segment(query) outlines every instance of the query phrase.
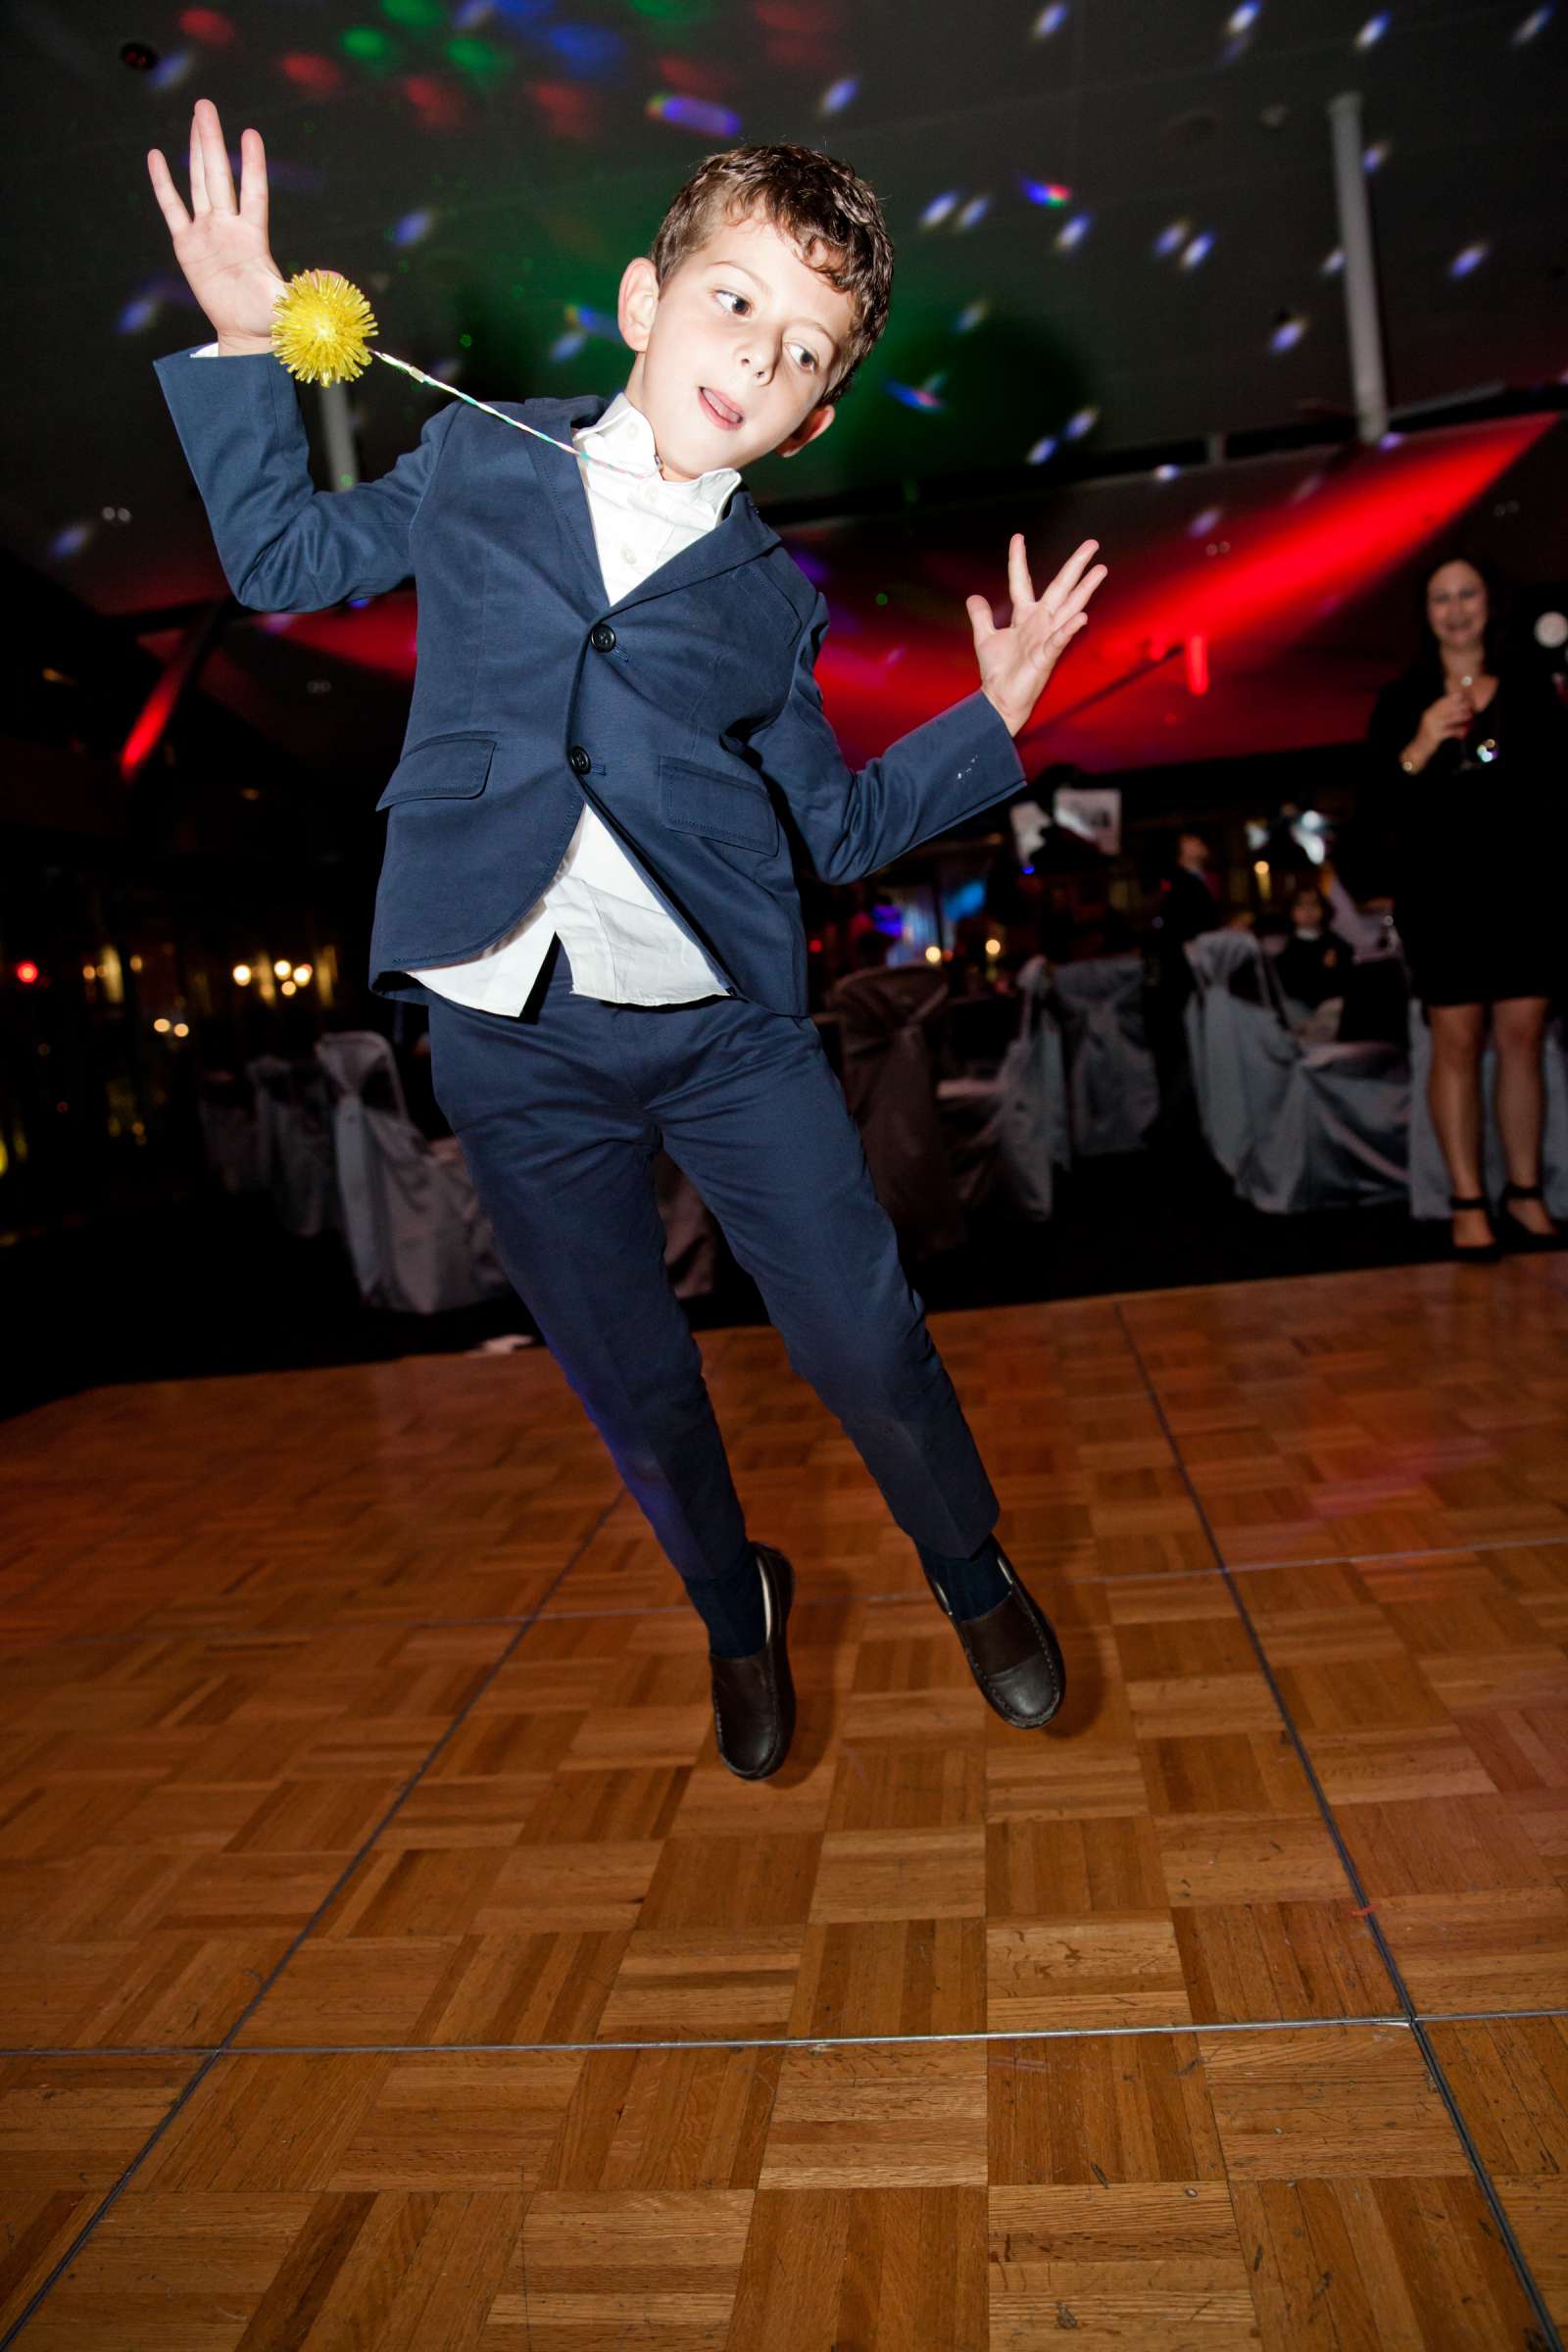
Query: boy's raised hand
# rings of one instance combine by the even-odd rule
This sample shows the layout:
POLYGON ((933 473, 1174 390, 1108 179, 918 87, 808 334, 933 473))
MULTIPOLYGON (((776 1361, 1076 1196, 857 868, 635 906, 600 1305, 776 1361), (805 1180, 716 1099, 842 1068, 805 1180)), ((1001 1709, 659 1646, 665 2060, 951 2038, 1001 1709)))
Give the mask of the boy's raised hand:
POLYGON ((988 600, 977 594, 966 599, 983 689, 1015 737, 1026 723, 1065 646, 1086 623, 1084 608, 1108 570, 1102 563, 1085 575, 1085 566, 1098 548, 1096 540, 1083 542, 1037 600, 1033 591, 1023 534, 1015 533, 1009 542, 1008 580, 1012 608, 1010 625, 997 629, 988 600))
POLYGON ((188 215, 161 151, 152 149, 146 158, 154 191, 172 234, 175 259, 225 352, 270 351, 273 303, 287 288, 269 248, 269 199, 265 152, 260 132, 247 127, 241 138, 241 190, 237 203, 219 113, 211 100, 200 99, 193 111, 190 145, 191 209, 188 215))

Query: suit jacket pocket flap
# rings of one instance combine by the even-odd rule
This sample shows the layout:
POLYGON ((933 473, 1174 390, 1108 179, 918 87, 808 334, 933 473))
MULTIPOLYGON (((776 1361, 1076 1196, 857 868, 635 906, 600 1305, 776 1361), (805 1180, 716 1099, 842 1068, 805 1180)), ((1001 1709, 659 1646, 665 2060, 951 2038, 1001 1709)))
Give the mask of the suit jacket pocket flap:
POLYGON ((428 739, 403 756, 376 804, 377 810, 416 798, 457 799, 477 797, 485 788, 496 742, 494 735, 471 732, 448 734, 428 739))
POLYGON ((778 820, 764 786, 667 757, 661 757, 661 813, 664 824, 747 849, 772 853, 778 842, 778 820))

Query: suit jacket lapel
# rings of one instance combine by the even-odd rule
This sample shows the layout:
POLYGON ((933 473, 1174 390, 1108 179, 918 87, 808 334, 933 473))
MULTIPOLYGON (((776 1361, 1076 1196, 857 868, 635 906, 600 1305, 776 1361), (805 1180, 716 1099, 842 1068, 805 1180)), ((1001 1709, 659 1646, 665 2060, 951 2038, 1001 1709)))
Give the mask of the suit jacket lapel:
MULTIPOLYGON (((612 607, 605 604, 605 587, 581 467, 527 435, 523 444, 534 467, 535 478, 547 498, 564 552, 566 580, 579 590, 583 606, 595 613, 622 612, 653 598, 691 587, 763 554, 777 542, 777 535, 762 521, 744 483, 737 484, 719 520, 686 549, 662 565, 612 607)), ((496 403, 532 412, 525 419, 566 443, 574 426, 598 421, 611 404, 606 396, 587 392, 567 401, 536 400, 523 404, 496 403)))

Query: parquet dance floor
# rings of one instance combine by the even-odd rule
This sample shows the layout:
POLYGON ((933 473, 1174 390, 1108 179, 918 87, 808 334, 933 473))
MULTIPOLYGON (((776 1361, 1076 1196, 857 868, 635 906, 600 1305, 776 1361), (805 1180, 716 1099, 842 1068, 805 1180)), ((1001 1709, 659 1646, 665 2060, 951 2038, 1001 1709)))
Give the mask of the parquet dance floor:
POLYGON ((1019 1734, 993 1717, 859 1462, 764 1330, 710 1335, 703 1349, 754 1530, 795 1558, 796 1749, 775 1781, 740 1784, 715 1756, 703 1630, 546 1356, 456 1357, 92 1392, 0 1425, 0 2342, 53 2349, 428 2352, 1018 2352, 1063 2339, 1145 2348, 1552 2346, 1568 2305, 1568 1259, 1305 1280, 951 1315, 934 1325, 1004 1504, 1003 1539, 1060 1628, 1072 1691, 1048 1733, 1019 1734))

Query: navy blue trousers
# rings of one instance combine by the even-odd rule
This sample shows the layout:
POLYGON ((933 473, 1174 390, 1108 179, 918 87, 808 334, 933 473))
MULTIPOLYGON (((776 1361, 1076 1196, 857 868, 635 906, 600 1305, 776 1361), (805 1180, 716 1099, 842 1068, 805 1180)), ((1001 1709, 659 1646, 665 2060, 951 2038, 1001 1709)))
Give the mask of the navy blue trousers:
POLYGON ((1000 1506, 899 1258, 893 1229, 875 1195, 856 1128, 811 1021, 726 997, 669 1008, 615 1005, 572 994, 566 954, 561 949, 521 1016, 482 1012, 432 995, 429 1028, 433 1092, 462 1148, 509 1278, 527 1304, 668 1557, 688 1584, 732 1573, 748 1536, 688 1323, 667 1280, 651 1163, 662 1146, 692 1180, 760 1293, 795 1367, 841 1421, 906 1534, 938 1554, 968 1555, 990 1536, 1000 1506))

